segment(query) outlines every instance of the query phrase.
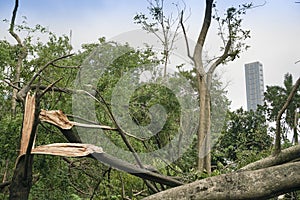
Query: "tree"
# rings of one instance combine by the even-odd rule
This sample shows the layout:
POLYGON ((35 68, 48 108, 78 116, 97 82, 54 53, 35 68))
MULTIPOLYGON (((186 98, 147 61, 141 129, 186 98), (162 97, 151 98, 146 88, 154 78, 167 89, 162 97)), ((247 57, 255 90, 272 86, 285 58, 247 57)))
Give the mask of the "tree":
MULTIPOLYGON (((229 110, 230 102, 226 95, 227 95, 226 87, 221 81, 221 76, 215 73, 212 80, 212 84, 210 94, 211 92, 211 115, 213 120, 211 124, 211 144, 213 144, 213 148, 217 141, 218 137, 220 137, 223 126, 226 121, 226 114, 229 110)), ((184 157, 183 159, 189 158, 184 164, 186 165, 192 164, 185 169, 189 169, 197 167, 196 161, 198 156, 197 151, 197 137, 196 140, 193 144, 192 147, 184 157), (194 161, 187 161, 191 159, 194 161)), ((178 66, 179 73, 191 82, 190 83, 197 91, 197 77, 195 76, 196 72, 195 73, 195 68, 190 70, 185 70, 182 66, 178 66)), ((198 99, 199 102, 199 96, 198 99)))
POLYGON ((264 113, 260 108, 256 111, 245 111, 241 108, 233 112, 229 111, 227 115, 227 119, 222 131, 222 135, 218 139, 216 147, 214 150, 214 154, 217 158, 216 159, 224 165, 226 165, 229 163, 234 163, 238 169, 245 165, 253 162, 261 158, 257 155, 262 154, 266 155, 271 148, 272 140, 271 136, 267 132, 268 127, 265 118, 264 113))
POLYGON ((211 171, 211 158, 210 154, 211 122, 211 99, 210 95, 213 76, 216 68, 221 64, 223 64, 238 57, 241 51, 248 48, 242 41, 243 41, 249 37, 249 31, 246 31, 241 28, 241 24, 242 20, 239 15, 245 14, 245 10, 251 7, 251 4, 245 4, 237 8, 229 8, 225 14, 224 19, 219 17, 216 12, 215 16, 212 15, 213 9, 216 6, 213 0, 206 1, 206 7, 203 25, 198 37, 198 38, 193 55, 191 55, 188 42, 186 30, 185 31, 183 16, 185 9, 178 13, 177 18, 173 19, 164 15, 164 1, 156 0, 155 3, 149 1, 150 6, 149 8, 152 21, 150 22, 148 17, 144 14, 137 14, 134 19, 146 30, 154 34, 158 37, 164 46, 165 64, 167 64, 168 57, 171 53, 176 37, 178 37, 178 27, 182 27, 187 47, 187 53, 194 65, 197 79, 197 88, 199 96, 199 105, 200 109, 199 118, 198 143, 198 169, 201 173, 205 169, 210 175, 211 171), (206 38, 211 22, 212 18, 216 20, 219 26, 219 36, 220 34, 224 46, 221 47, 221 55, 212 59, 206 64, 204 61, 203 49, 206 38), (172 25, 175 25, 174 33, 171 32, 172 25), (163 37, 162 37, 156 33, 161 30, 163 37))
MULTIPOLYGON (((33 44, 29 38, 26 44, 28 57, 22 59, 23 67, 20 76, 20 86, 15 86, 13 73, 17 65, 12 58, 19 54, 18 46, 12 45, 6 41, 1 42, 0 62, 5 64, 4 69, 9 68, 13 72, 1 71, 1 97, 4 101, 5 111, 11 108, 12 88, 17 89, 17 102, 16 117, 11 118, 11 113, 1 112, 0 142, 3 147, 0 152, 1 156, 5 156, 6 160, 0 163, 0 171, 3 176, 3 180, 0 184, 0 190, 6 190, 9 185, 10 199, 37 199, 53 198, 60 199, 97 198, 97 193, 99 198, 115 199, 120 198, 124 199, 148 196, 150 198, 175 198, 240 199, 260 199, 295 190, 299 188, 299 158, 300 150, 299 145, 281 151, 275 156, 268 157, 245 166, 235 172, 208 178, 187 184, 187 175, 195 174, 180 173, 181 169, 176 166, 166 166, 170 170, 160 169, 163 173, 144 164, 138 153, 157 148, 166 143, 173 136, 174 130, 178 128, 178 103, 171 91, 163 87, 158 87, 152 84, 138 88, 129 100, 129 119, 138 124, 148 124, 150 118, 157 114, 154 105, 159 103, 167 107, 168 117, 174 121, 167 122, 158 135, 147 140, 141 136, 132 135, 134 131, 126 132, 116 120, 117 113, 112 112, 112 103, 118 103, 118 99, 110 104, 107 100, 113 93, 112 87, 118 84, 120 78, 128 81, 140 81, 126 77, 127 72, 141 63, 149 64, 159 62, 151 50, 141 51, 135 50, 126 45, 120 45, 113 42, 105 42, 102 37, 98 43, 85 45, 83 52, 70 54, 71 47, 66 36, 58 37, 54 34, 46 31, 49 39, 46 43, 38 42, 33 44), (134 164, 127 161, 125 157, 118 158, 115 154, 106 153, 107 146, 98 146, 83 142, 85 136, 79 137, 79 129, 87 130, 94 129, 100 135, 101 130, 116 144, 129 151, 134 160, 134 164), (98 120, 92 121, 86 116, 66 115, 60 109, 68 113, 72 111, 70 95, 81 94, 93 100, 93 105, 97 111, 96 116, 98 120), (97 77, 97 85, 93 86, 83 83, 81 78, 87 74, 79 73, 80 78, 76 79, 75 85, 71 84, 78 71, 83 72, 81 62, 95 68, 89 73, 96 73, 97 67, 95 61, 108 66, 103 72, 106 76, 97 77), (91 60, 83 61, 86 56, 95 53, 101 53, 91 60), (123 53, 112 62, 108 59, 121 52, 123 53), (15 152, 17 148, 16 140, 20 140, 20 152, 15 152), (148 97, 158 95, 149 102, 148 97), (96 52, 92 51, 93 47, 97 47, 96 52), (180 174, 182 177, 170 177, 180 174), (11 148, 7 153, 5 148, 11 148), (165 189, 175 187, 169 191, 165 189), (149 195, 154 193, 159 193, 153 196, 149 195), (134 180, 131 175, 135 176, 134 180)), ((279 112, 284 112, 299 86, 300 79, 298 79, 292 90, 287 102, 279 112)), ((174 76, 169 79, 175 85, 177 90, 182 91, 180 82, 174 76)), ((196 97, 183 95, 185 102, 196 97)), ((226 108, 227 102, 225 98, 221 104, 226 108)), ((136 77, 139 71, 133 71, 132 76, 136 77)), ((39 26, 38 30, 45 33, 45 29, 39 26)), ((264 126, 259 130, 264 137, 264 126)), ((84 108, 91 102, 82 102, 84 108)), ((190 122, 185 122, 184 126, 190 126, 190 122)), ((158 71, 148 71, 154 75, 158 71)), ((255 132, 250 129, 251 136, 255 132)), ((0 197, 8 197, 1 193, 0 197)), ((263 120, 258 116, 257 121, 263 120)), ((219 87, 217 81, 215 87, 219 87)), ((119 94, 123 91, 118 90, 119 94)))
MULTIPOLYGON (((265 97, 265 103, 267 107, 268 119, 271 121, 276 121, 277 114, 283 106, 287 99, 293 88, 293 78, 291 74, 288 73, 284 75, 284 87, 276 86, 267 86, 267 89, 264 95, 265 97)), ((284 111, 284 116, 283 120, 286 125, 293 131, 293 140, 295 144, 298 144, 298 130, 297 132, 299 122, 298 121, 299 111, 298 111, 300 107, 299 100, 300 102, 300 91, 299 87, 297 91, 296 91, 294 99, 287 108, 285 112, 284 111)), ((287 140, 287 136, 286 134, 289 130, 288 128, 287 130, 282 132, 282 134, 281 138, 285 141, 287 140)))
MULTIPOLYGON (((47 31, 42 26, 37 26, 38 30, 49 35, 49 40, 45 43, 39 42, 32 44, 31 37, 27 38, 26 48, 28 57, 23 58, 22 62, 24 67, 21 71, 20 76, 21 84, 17 87, 12 83, 14 82, 13 75, 15 67, 12 51, 18 56, 19 51, 13 51, 17 48, 4 40, 1 44, 1 55, 4 69, 8 69, 9 73, 5 74, 6 70, 1 75, 3 81, 0 86, 4 88, 2 97, 6 102, 12 98, 9 92, 10 87, 16 88, 17 92, 18 101, 26 105, 35 106, 24 111, 21 105, 19 111, 26 113, 22 121, 27 121, 29 117, 26 114, 29 110, 34 112, 29 115, 34 115, 33 120, 29 123, 24 123, 30 126, 21 130, 15 127, 21 127, 21 123, 15 126, 9 124, 13 121, 7 119, 7 114, 1 112, 4 127, 10 127, 10 129, 1 129, 1 141, 8 143, 3 145, 12 149, 18 149, 18 147, 10 146, 11 143, 16 143, 8 140, 9 132, 21 132, 22 138, 21 143, 24 143, 23 134, 30 136, 25 140, 27 144, 17 160, 17 165, 12 178, 4 175, 2 187, 10 186, 10 199, 28 198, 33 182, 35 184, 33 166, 38 166, 40 170, 37 174, 47 175, 46 171, 51 172, 55 171, 50 166, 53 161, 67 170, 66 163, 73 168, 73 162, 66 158, 62 160, 54 159, 47 160, 49 165, 45 167, 43 161, 48 159, 36 157, 33 161, 33 156, 30 151, 32 149, 36 134, 39 133, 37 144, 65 141, 61 136, 55 137, 49 137, 48 131, 58 132, 54 127, 42 124, 43 128, 37 131, 37 126, 41 126, 40 122, 42 114, 41 108, 46 108, 47 110, 64 108, 64 111, 71 112, 70 94, 81 93, 77 88, 70 88, 77 71, 80 70, 80 65, 85 57, 91 53, 94 47, 100 47, 108 52, 112 53, 119 50, 124 50, 125 53, 113 62, 110 67, 105 70, 106 76, 99 81, 98 97, 91 97, 101 99, 100 108, 104 108, 105 112, 102 112, 99 108, 98 116, 101 122, 118 127, 114 128, 107 126, 95 125, 100 129, 104 129, 112 135, 115 142, 135 153, 135 148, 143 146, 134 140, 137 139, 128 139, 129 136, 125 133, 111 117, 110 106, 104 102, 109 98, 116 83, 125 73, 140 64, 149 64, 157 62, 157 59, 153 58, 153 53, 149 48, 145 51, 136 51, 128 46, 119 46, 114 43, 106 43, 102 37, 97 44, 92 44, 84 45, 84 51, 77 54, 70 54, 71 47, 69 43, 69 38, 65 36, 59 37, 52 33, 47 31), (31 97, 29 94, 32 89, 37 93, 31 97), (123 134, 120 141, 120 134, 114 134, 117 132, 123 134), (26 98, 36 99, 32 102, 26 98), (123 69, 119 66, 127 66, 123 69), (6 181, 11 178, 13 181, 6 181), (45 138, 42 134, 46 134, 45 138)), ((146 180, 150 180, 155 181, 160 175, 153 172, 144 167, 142 163, 138 163, 139 167, 107 155, 100 154, 97 159, 118 169, 118 170, 129 171, 136 176, 144 176, 146 185, 154 192, 159 190, 146 180)), ((81 143, 82 142, 74 130, 69 130, 64 131, 65 127, 61 127, 57 125, 58 131, 59 129, 69 142, 81 143)), ((67 178, 64 173, 60 178, 52 177, 51 181, 43 182, 39 181, 34 187, 44 189, 47 184, 51 182, 56 188, 60 184, 66 184, 61 178, 67 178)), ((170 93, 161 88, 150 87, 147 92, 140 90, 147 95, 155 89, 163 101, 170 100, 169 95, 170 93)), ((57 148, 56 152, 70 147, 53 144, 55 146, 41 146, 34 148, 36 153, 47 148, 50 155, 51 148, 57 148)), ((147 119, 143 113, 138 113, 133 105, 132 108, 133 118, 137 119, 139 123, 144 123, 147 119)), ((13 162, 8 161, 0 164, 5 166, 3 173, 8 174, 9 169, 13 169, 13 162)), ((101 181, 96 180, 98 186, 80 186, 91 191, 94 189, 93 196, 101 181)), ((136 98, 132 100, 132 105, 137 104, 143 104, 144 100, 136 98)), ((32 32, 37 30, 27 27, 19 26, 19 30, 28 30, 32 32)), ((72 186, 69 192, 82 191, 76 186, 72 186)), ((109 172, 110 168, 101 167, 103 171, 103 176, 109 172)), ((43 196, 37 192, 36 196, 40 198, 47 198, 47 192, 43 196)), ((181 182, 173 179, 175 185, 181 185, 181 182)), ((150 104, 145 106, 145 110, 149 109, 153 104, 150 104)), ((162 177, 166 178, 164 184, 169 185, 166 175, 162 177)), ((54 112, 62 118, 59 119, 64 119, 63 114, 54 112)), ((10 157, 18 157, 15 151, 10 157)), ((17 114, 20 123, 22 116, 17 114)), ((14 134, 14 139, 18 140, 18 136, 14 134)), ((82 172, 78 176, 82 179, 82 172)), ((88 175, 89 180, 94 177, 88 175)), ((162 135, 170 134, 162 132, 162 135)), ((75 149, 80 146, 74 145, 75 149)), ((92 185, 96 181, 92 180, 92 185)), ((71 185, 71 181, 66 181, 71 185)), ((97 171, 95 166, 93 170, 97 171)), ((135 158, 139 161, 138 157, 135 158)))
POLYGON ((187 37, 183 22, 181 17, 181 23, 187 46, 188 55, 194 63, 194 68, 196 69, 196 73, 198 85, 197 85, 199 96, 200 117, 198 135, 198 169, 201 173, 204 169, 210 174, 211 172, 210 137, 211 123, 211 106, 210 108, 211 99, 210 95, 213 74, 218 66, 238 57, 242 50, 248 47, 242 42, 249 37, 249 31, 242 30, 241 25, 242 20, 240 17, 241 14, 245 14, 246 9, 250 8, 253 4, 245 4, 238 8, 229 8, 225 14, 225 18, 223 19, 216 15, 213 18, 212 11, 216 6, 213 0, 207 0, 206 5, 204 19, 200 33, 199 33, 197 42, 195 46, 193 56, 190 53, 187 37), (203 56, 204 46, 212 18, 216 19, 219 24, 220 35, 224 45, 221 49, 221 55, 213 59, 209 66, 205 66, 203 56), (224 28, 228 32, 224 33, 224 28), (205 69, 209 69, 206 72, 205 69))
MULTIPOLYGON (((167 73, 167 67, 171 54, 175 47, 175 43, 178 38, 178 33, 180 26, 179 15, 174 19, 171 13, 170 17, 166 15, 164 6, 165 2, 164 0, 148 0, 149 6, 148 8, 150 17, 153 19, 149 19, 145 14, 141 13, 134 16, 135 23, 141 25, 143 29, 150 33, 154 34, 159 40, 164 48, 162 53, 163 57, 162 61, 164 65, 163 74, 165 77, 167 73)), ((179 8, 178 5, 176 5, 178 12, 179 8)))
POLYGON ((299 162, 297 163, 289 163, 264 169, 263 170, 247 171, 236 173, 237 172, 207 178, 200 180, 178 187, 147 197, 145 200, 165 199, 169 200, 190 199, 197 199, 210 200, 217 199, 221 200, 234 199, 267 199, 276 196, 276 193, 283 193, 290 190, 295 190, 299 189, 299 174, 294 172, 299 170, 299 162))

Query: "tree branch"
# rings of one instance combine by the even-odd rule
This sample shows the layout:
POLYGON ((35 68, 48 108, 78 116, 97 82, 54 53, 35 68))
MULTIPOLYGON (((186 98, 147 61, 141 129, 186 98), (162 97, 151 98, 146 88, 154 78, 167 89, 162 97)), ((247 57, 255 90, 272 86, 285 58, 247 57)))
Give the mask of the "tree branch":
MULTIPOLYGON (((129 150, 133 155, 138 164, 141 168, 144 168, 142 163, 138 155, 135 150, 130 143, 126 137, 126 132, 121 128, 117 122, 117 121, 111 111, 110 108, 101 94, 97 88, 93 88, 99 96, 101 99, 101 100, 105 106, 107 111, 111 118, 118 130, 122 139, 129 150)), ((89 96, 94 97, 95 100, 99 102, 99 100, 95 97, 92 95, 89 96)))
MULTIPOLYGON (((114 168, 127 172, 133 175, 141 178, 147 180, 153 181, 167 185, 172 186, 178 186, 183 184, 183 183, 174 179, 173 178, 164 176, 157 173, 155 173, 132 164, 111 156, 104 152, 102 153, 95 153, 93 154, 93 158, 98 160, 113 167, 114 168)), ((58 122, 52 123, 50 123, 57 127, 58 127, 63 134, 67 138, 69 142, 74 143, 82 143, 82 142, 78 136, 72 130, 72 125, 71 125, 66 121, 65 117, 60 115, 57 119, 50 121, 55 121, 59 120, 58 122)), ((41 116, 41 121, 44 121, 45 117, 45 112, 51 112, 49 111, 43 111, 42 109, 41 113, 42 117, 41 116)))
POLYGON ((53 64, 53 63, 58 61, 62 59, 64 59, 73 55, 74 54, 68 54, 52 60, 47 63, 35 74, 33 76, 29 82, 19 91, 17 95, 19 100, 23 101, 31 87, 31 86, 38 76, 40 76, 40 75, 48 66, 53 64))
POLYGON ((300 156, 300 145, 297 145, 290 147, 281 151, 277 156, 274 156, 272 155, 268 157, 249 164, 245 166, 238 170, 238 171, 255 170, 270 167, 282 164, 289 162, 291 162, 294 160, 299 158, 300 156))
POLYGON ((188 57, 194 62, 195 62, 193 57, 191 56, 188 40, 187 35, 183 21, 183 15, 184 13, 182 9, 180 16, 180 23, 182 28, 185 41, 187 52, 188 57))
POLYGON ((298 78, 298 79, 292 89, 292 90, 289 95, 285 103, 281 109, 278 113, 276 120, 276 132, 275 143, 275 147, 273 153, 274 155, 278 155, 281 151, 281 139, 280 135, 281 131, 281 127, 280 123, 282 115, 285 111, 289 105, 292 101, 293 97, 294 97, 298 90, 298 88, 300 84, 300 78, 298 78))
POLYGON ((211 17, 213 4, 213 0, 206 0, 206 4, 204 20, 196 45, 194 51, 193 57, 195 62, 195 66, 197 67, 198 72, 199 72, 201 77, 205 76, 205 72, 203 66, 202 56, 203 48, 208 31, 211 23, 211 17))
MULTIPOLYGON (((17 62, 15 68, 14 78, 15 86, 18 87, 18 83, 20 82, 20 76, 23 63, 23 60, 26 58, 27 54, 27 50, 26 46, 23 45, 21 40, 20 38, 14 31, 16 17, 19 4, 19 0, 15 0, 15 6, 13 10, 12 17, 10 25, 9 32, 12 36, 17 42, 19 46, 20 49, 17 55, 17 62)), ((12 97, 11 104, 12 117, 16 115, 16 108, 18 95, 18 91, 14 86, 13 88, 12 97)), ((25 99, 26 95, 24 95, 23 99, 25 99)))
POLYGON ((13 10, 13 13, 10 25, 9 32, 17 42, 19 45, 23 47, 22 41, 21 40, 19 36, 14 32, 15 22, 16 17, 19 4, 19 0, 15 0, 15 6, 13 10))
POLYGON ((215 70, 217 67, 218 66, 224 61, 226 60, 227 57, 228 59, 230 49, 232 44, 232 43, 231 39, 229 39, 226 44, 223 54, 212 64, 208 71, 208 73, 213 74, 215 70))
POLYGON ((6 181, 1 183, 0 184, 0 189, 2 189, 10 185, 11 183, 11 181, 6 181))
POLYGON ((42 98, 40 97, 44 96, 45 93, 49 90, 57 83, 64 78, 62 77, 60 78, 49 85, 40 93, 42 94, 39 94, 39 98, 42 98))
POLYGON ((79 69, 81 65, 75 66, 60 66, 53 63, 51 65, 58 68, 62 68, 73 69, 79 69))
POLYGON ((21 88, 8 81, 4 79, 2 81, 6 83, 13 88, 19 91, 20 89, 21 91, 21 88))

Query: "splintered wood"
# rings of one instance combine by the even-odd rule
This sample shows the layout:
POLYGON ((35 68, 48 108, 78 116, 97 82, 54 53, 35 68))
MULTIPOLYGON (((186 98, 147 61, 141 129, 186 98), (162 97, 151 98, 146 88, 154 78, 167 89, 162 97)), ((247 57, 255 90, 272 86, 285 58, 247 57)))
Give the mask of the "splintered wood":
POLYGON ((20 149, 20 153, 18 154, 22 155, 25 154, 27 149, 30 138, 31 133, 34 122, 35 106, 35 94, 34 96, 30 96, 29 92, 26 97, 25 106, 24 117, 23 122, 22 133, 20 149))
MULTIPOLYGON (((94 145, 89 144, 69 143, 53 143, 55 144, 50 144, 36 147, 31 150, 31 154, 42 154, 59 156, 76 157, 80 157, 87 156, 93 153, 103 153, 102 148, 94 145)), ((25 155, 32 130, 34 122, 35 106, 35 96, 31 96, 28 94, 26 98, 24 116, 23 123, 21 144, 20 151, 20 156, 25 155)), ((41 121, 44 121, 57 126, 63 129, 71 129, 74 124, 70 122, 63 112, 59 110, 51 111, 41 110, 39 117, 41 121)))
POLYGON ((69 143, 55 143, 53 144, 46 145, 35 147, 37 148, 32 149, 32 154, 43 154, 60 156, 75 157, 81 157, 86 156, 93 153, 103 153, 102 147, 98 147, 94 145, 89 144, 69 143))
POLYGON ((60 110, 55 110, 47 111, 42 109, 39 115, 40 120, 57 126, 63 129, 71 129, 74 125, 73 123, 69 121, 66 115, 60 110))

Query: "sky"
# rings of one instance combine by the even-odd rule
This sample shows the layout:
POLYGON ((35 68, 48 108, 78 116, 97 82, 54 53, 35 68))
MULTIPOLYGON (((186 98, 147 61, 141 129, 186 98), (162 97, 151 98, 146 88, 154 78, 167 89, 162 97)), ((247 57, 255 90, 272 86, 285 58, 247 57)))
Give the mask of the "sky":
MULTIPOLYGON (((251 46, 249 50, 241 54, 240 58, 224 66, 220 66, 218 72, 221 76, 223 81, 227 84, 228 98, 232 101, 231 108, 233 110, 242 107, 246 109, 246 97, 244 68, 244 64, 256 61, 263 63, 265 85, 278 85, 282 86, 284 74, 291 73, 295 81, 300 75, 300 62, 296 64, 296 61, 300 60, 300 3, 296 3, 292 0, 272 0, 262 1, 252 1, 254 5, 265 5, 247 11, 247 13, 243 18, 243 27, 250 30, 251 38, 244 42, 251 46)), ((81 44, 85 43, 96 42, 98 38, 105 36, 108 39, 126 35, 129 31, 133 31, 140 28, 138 25, 134 24, 133 17, 140 12, 147 13, 147 8, 148 4, 147 0, 46 0, 21 0, 18 11, 17 22, 22 22, 21 16, 26 16, 29 25, 41 24, 58 35, 64 34, 68 35, 72 29, 72 45, 79 50, 81 44)), ((196 0, 185 0, 187 10, 190 16, 186 22, 186 26, 188 30, 188 37, 192 40, 196 40, 200 29, 204 13, 204 1, 196 0)), ((212 55, 218 55, 219 44, 214 21, 204 48, 212 55)), ((0 19, 10 19, 15 1, 9 0, 0 0, 0 19)), ((220 13, 230 6, 236 6, 250 1, 218 0, 217 7, 220 13)), ((8 24, 0 22, 0 39, 7 39, 13 42, 11 36, 7 34, 8 24)), ((175 9, 171 3, 180 1, 164 0, 167 2, 165 8, 170 11, 175 9)))

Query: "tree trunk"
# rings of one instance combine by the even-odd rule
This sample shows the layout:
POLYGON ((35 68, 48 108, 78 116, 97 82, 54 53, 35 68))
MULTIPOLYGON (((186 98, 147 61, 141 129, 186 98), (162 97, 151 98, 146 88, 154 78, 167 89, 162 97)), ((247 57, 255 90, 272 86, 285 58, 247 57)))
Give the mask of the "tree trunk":
POLYGON ((198 171, 203 173, 204 169, 208 174, 211 174, 211 166, 210 145, 210 126, 211 122, 210 119, 210 96, 208 88, 204 77, 199 77, 198 81, 199 93, 200 94, 199 99, 200 112, 198 134, 198 171))
POLYGON ((295 109, 294 118, 294 125, 293 129, 294 135, 294 141, 295 145, 298 145, 299 143, 298 138, 298 134, 297 130, 298 126, 298 114, 297 109, 295 109))
MULTIPOLYGON (((20 77, 21 70, 24 57, 21 52, 20 55, 18 57, 18 61, 16 67, 15 73, 14 84, 17 87, 19 87, 20 77)), ((13 88, 11 103, 11 112, 13 119, 16 115, 17 100, 17 96, 18 90, 16 88, 13 88)))
POLYGON ((11 200, 27 200, 29 195, 30 190, 32 185, 32 173, 33 155, 31 154, 31 150, 34 143, 36 130, 38 125, 38 117, 39 113, 38 111, 38 107, 36 103, 35 95, 31 97, 28 92, 25 102, 25 105, 23 121, 21 133, 20 152, 19 156, 16 161, 16 167, 14 170, 14 174, 9 189, 10 193, 9 198, 11 200))
POLYGON ((205 133, 206 137, 205 138, 205 148, 206 154, 204 158, 204 168, 209 175, 211 175, 211 151, 210 153, 211 147, 211 116, 210 101, 211 103, 210 94, 210 90, 207 90, 206 94, 205 105, 205 118, 206 122, 205 133))
POLYGON ((28 156, 28 166, 26 170, 25 155, 22 156, 18 158, 16 169, 15 167, 14 173, 11 184, 10 183, 9 192, 10 190, 9 200, 27 200, 29 196, 30 191, 32 184, 32 171, 33 155, 28 156))
POLYGON ((270 198, 285 193, 300 189, 300 167, 300 162, 295 162, 273 167, 252 171, 247 171, 222 175, 199 180, 192 183, 170 189, 150 196, 143 200, 158 200, 162 199, 167 200, 185 200, 190 199, 213 200, 246 199, 253 200, 270 198))

